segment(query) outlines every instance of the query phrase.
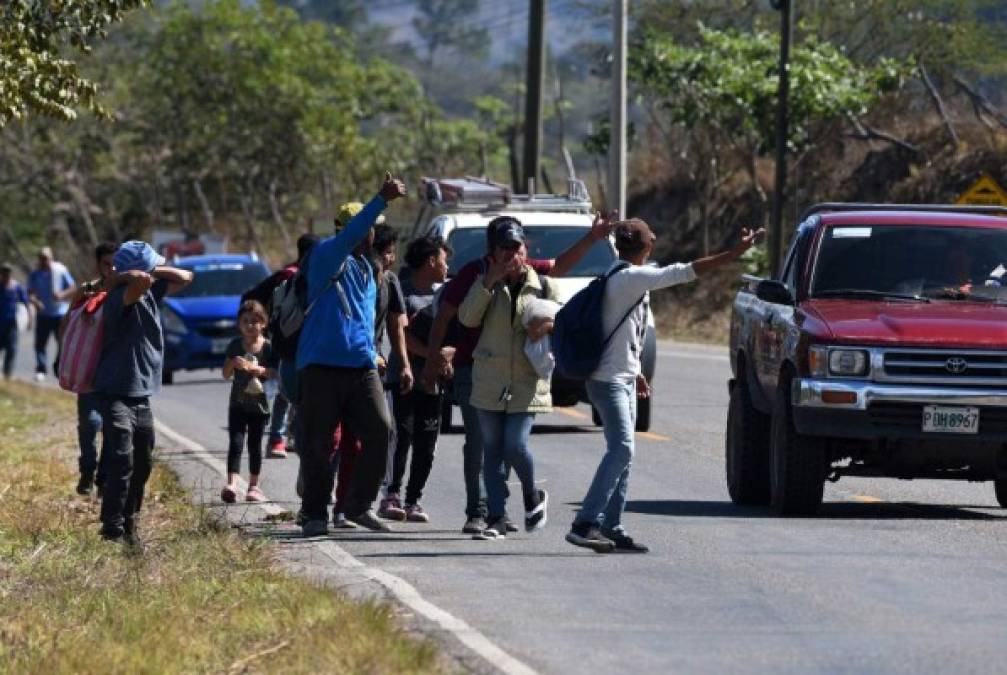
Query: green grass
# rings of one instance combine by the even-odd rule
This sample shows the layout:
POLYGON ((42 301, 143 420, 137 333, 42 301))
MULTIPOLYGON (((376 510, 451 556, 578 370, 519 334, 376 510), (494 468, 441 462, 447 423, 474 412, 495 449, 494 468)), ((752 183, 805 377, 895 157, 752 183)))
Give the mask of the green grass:
POLYGON ((147 552, 132 555, 119 545, 101 541, 98 535, 98 501, 75 496, 76 468, 74 397, 17 383, 0 383, 0 673, 166 673, 221 672, 307 673, 421 673, 442 671, 445 666, 432 643, 404 634, 388 605, 355 603, 312 583, 283 575, 276 563, 271 543, 238 534, 189 502, 171 473, 159 466, 148 485, 142 523, 147 552))

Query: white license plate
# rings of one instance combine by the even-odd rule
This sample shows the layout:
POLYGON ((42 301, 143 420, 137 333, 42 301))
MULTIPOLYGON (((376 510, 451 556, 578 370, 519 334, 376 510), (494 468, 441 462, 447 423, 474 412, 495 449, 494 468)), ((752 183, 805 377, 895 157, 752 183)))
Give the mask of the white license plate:
POLYGON ((227 348, 231 341, 231 338, 216 338, 211 340, 211 352, 214 354, 223 354, 226 352, 227 348))
POLYGON ((979 423, 979 408, 973 407, 924 406, 922 416, 922 432, 977 434, 979 423))

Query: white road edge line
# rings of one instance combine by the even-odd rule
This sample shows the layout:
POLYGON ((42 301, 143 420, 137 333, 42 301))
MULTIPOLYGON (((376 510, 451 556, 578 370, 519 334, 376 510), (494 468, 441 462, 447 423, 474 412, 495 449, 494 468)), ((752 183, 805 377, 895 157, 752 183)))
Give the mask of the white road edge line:
MULTIPOLYGON (((455 637, 463 644, 500 671, 508 675, 536 675, 536 671, 498 647, 484 635, 464 621, 424 599, 410 583, 394 575, 363 563, 333 541, 319 541, 319 548, 340 567, 354 570, 361 575, 378 583, 390 592, 398 601, 434 623, 455 637)), ((205 447, 179 433, 157 419, 155 423, 156 430, 191 453, 223 477, 226 477, 226 465, 220 460, 212 456, 205 447)), ((286 510, 269 502, 256 504, 273 516, 286 510)), ((239 478, 239 484, 243 492, 247 487, 245 481, 239 478)))
POLYGON ((696 351, 664 350, 659 349, 657 353, 660 356, 675 358, 707 360, 726 362, 730 361, 728 355, 724 354, 705 353, 696 351))

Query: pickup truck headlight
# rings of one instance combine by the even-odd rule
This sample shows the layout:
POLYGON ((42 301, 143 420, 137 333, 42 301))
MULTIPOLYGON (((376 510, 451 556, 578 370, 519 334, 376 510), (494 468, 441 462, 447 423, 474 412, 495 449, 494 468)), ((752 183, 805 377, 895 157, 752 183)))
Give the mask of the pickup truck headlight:
POLYGON ((811 346, 808 353, 808 363, 811 376, 817 378, 826 378, 831 376, 850 377, 862 377, 868 374, 870 366, 870 356, 868 350, 829 347, 825 346, 811 346))
POLYGON ((186 333, 188 329, 177 313, 167 307, 162 307, 161 312, 163 329, 167 332, 180 333, 186 333))
POLYGON ((829 353, 829 371, 831 375, 848 376, 863 376, 867 374, 869 363, 869 355, 865 350, 851 349, 832 349, 829 353))

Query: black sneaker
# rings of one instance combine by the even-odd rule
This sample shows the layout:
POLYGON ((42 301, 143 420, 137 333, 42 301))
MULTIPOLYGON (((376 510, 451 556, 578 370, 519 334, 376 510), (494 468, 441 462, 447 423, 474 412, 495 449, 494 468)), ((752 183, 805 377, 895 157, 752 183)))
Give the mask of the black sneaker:
POLYGON ((318 519, 307 519, 301 527, 303 536, 309 538, 328 535, 328 524, 326 520, 318 519))
POLYGON ((485 529, 480 532, 473 535, 473 539, 478 540, 493 540, 506 538, 507 529, 506 526, 506 520, 502 518, 498 518, 490 521, 485 529))
POLYGON ((94 485, 93 477, 86 475, 82 475, 79 480, 76 489, 78 495, 86 496, 90 495, 93 489, 94 485))
POLYGON ((481 517, 472 517, 467 519, 461 531, 466 534, 478 534, 485 530, 487 526, 485 519, 481 517))
POLYGON ((614 543, 614 552, 621 553, 648 553, 649 549, 647 546, 634 542, 632 538, 624 534, 612 534, 609 539, 614 543))
POLYGON ((519 531, 519 529, 516 524, 514 524, 509 517, 504 517, 504 523, 506 530, 506 532, 511 533, 515 533, 519 531))
POLYGON ((615 542, 601 534, 600 529, 595 525, 588 523, 575 522, 565 537, 566 541, 574 545, 590 549, 598 553, 608 553, 614 551, 616 546, 615 542))
POLYGON ((525 518, 525 528, 526 532, 533 532, 543 528, 547 522, 548 493, 544 490, 539 489, 537 492, 537 505, 530 510, 526 511, 525 518))

